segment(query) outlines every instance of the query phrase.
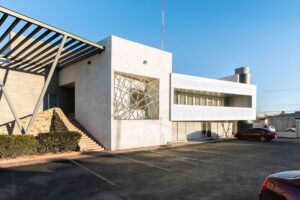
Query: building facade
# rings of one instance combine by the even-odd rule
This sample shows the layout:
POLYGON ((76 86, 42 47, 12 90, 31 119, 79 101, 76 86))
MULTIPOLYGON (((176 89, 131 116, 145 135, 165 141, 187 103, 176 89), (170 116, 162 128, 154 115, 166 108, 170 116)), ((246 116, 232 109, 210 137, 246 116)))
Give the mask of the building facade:
MULTIPOLYGON (((112 150, 168 144, 166 143, 185 140, 197 140, 222 137, 232 137, 242 123, 251 120, 255 120, 256 114, 256 86, 251 84, 251 75, 248 68, 237 69, 235 75, 219 79, 213 79, 172 73, 172 54, 168 52, 117 37, 111 36, 97 43, 106 48, 99 53, 94 54, 55 70, 40 107, 40 111, 59 106, 67 114, 74 114, 77 121, 100 143, 107 149, 112 150)), ((34 102, 38 100, 45 81, 45 76, 19 71, 13 71, 3 67, 0 71, 0 76, 11 97, 11 101, 15 104, 15 109, 21 118, 30 115, 35 106, 34 102)), ((7 100, 0 95, 0 126, 14 120, 7 104, 7 100)))

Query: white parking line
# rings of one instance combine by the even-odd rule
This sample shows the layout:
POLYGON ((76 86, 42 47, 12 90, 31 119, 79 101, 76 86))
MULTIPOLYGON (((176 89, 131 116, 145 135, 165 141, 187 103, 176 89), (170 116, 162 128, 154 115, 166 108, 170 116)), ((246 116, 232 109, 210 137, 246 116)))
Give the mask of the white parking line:
POLYGON ((70 159, 67 159, 82 169, 94 175, 100 179, 104 181, 113 186, 117 185, 116 184, 103 176, 87 168, 75 161, 70 159))
POLYGON ((206 160, 201 160, 194 158, 183 156, 175 154, 166 153, 155 151, 148 151, 151 152, 163 155, 171 156, 175 157, 182 158, 195 161, 204 162, 206 163, 211 161, 206 160))
POLYGON ((180 149, 175 149, 177 150, 192 151, 200 152, 205 153, 218 154, 223 155, 227 153, 215 151, 210 151, 197 149, 183 148, 180 149))
POLYGON ((237 142, 235 143, 219 143, 214 145, 214 146, 223 147, 242 147, 251 146, 264 147, 270 143, 257 143, 255 142, 251 143, 237 142))
POLYGON ((155 165, 147 162, 142 161, 127 157, 128 156, 117 155, 113 155, 124 159, 126 159, 130 161, 145 165, 146 166, 155 168, 169 172, 173 172, 171 170, 161 167, 155 165))

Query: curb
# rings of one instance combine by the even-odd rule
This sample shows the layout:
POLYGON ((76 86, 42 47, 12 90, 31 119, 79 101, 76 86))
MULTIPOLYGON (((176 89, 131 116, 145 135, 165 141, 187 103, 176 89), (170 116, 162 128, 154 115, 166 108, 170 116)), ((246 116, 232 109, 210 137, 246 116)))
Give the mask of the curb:
POLYGON ((66 153, 51 154, 39 155, 34 155, 22 157, 11 159, 0 159, 0 169, 3 168, 8 168, 22 166, 38 164, 40 164, 57 161, 69 159, 78 159, 85 158, 97 155, 102 152, 68 152, 66 153))

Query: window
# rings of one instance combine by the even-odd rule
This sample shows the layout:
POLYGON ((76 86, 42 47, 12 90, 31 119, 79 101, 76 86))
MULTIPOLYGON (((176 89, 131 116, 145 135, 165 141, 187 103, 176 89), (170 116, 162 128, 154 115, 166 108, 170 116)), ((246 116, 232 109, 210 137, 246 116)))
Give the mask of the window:
POLYGON ((207 106, 212 106, 212 99, 210 98, 205 99, 207 100, 207 106))
POLYGON ((175 93, 174 96, 174 104, 178 104, 178 98, 179 94, 175 93))
POLYGON ((224 107, 224 99, 222 97, 220 100, 219 98, 218 105, 219 106, 224 107))
POLYGON ((206 103, 206 99, 202 97, 200 99, 200 105, 204 106, 208 105, 206 103))
POLYGON ((212 101, 212 106, 218 106, 217 100, 218 101, 217 99, 213 98, 212 101))
POLYGON ((201 105, 200 102, 201 98, 200 100, 200 97, 195 97, 195 105, 201 105))
POLYGON ((187 99, 187 104, 189 105, 193 105, 193 96, 188 96, 187 99))
POLYGON ((184 104, 185 106, 186 102, 186 96, 184 95, 180 95, 180 104, 184 104))

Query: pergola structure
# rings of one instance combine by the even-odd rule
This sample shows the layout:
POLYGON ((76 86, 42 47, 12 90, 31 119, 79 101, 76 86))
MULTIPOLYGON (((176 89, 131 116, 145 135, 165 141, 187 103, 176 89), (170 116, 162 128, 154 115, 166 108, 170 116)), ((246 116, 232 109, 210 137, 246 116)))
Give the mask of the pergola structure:
POLYGON ((49 84, 55 70, 56 69, 60 69, 98 53, 102 52, 104 50, 104 46, 98 44, 82 38, 73 34, 63 31, 57 28, 41 22, 3 7, 0 7, 0 68, 7 70, 10 70, 38 75, 45 76, 46 78, 43 88, 37 102, 30 121, 27 128, 23 127, 5 88, 5 83, 0 83, 0 88, 7 100, 16 121, 22 133, 28 133, 32 126, 49 84), (8 62, 1 62, 4 58, 8 62))

